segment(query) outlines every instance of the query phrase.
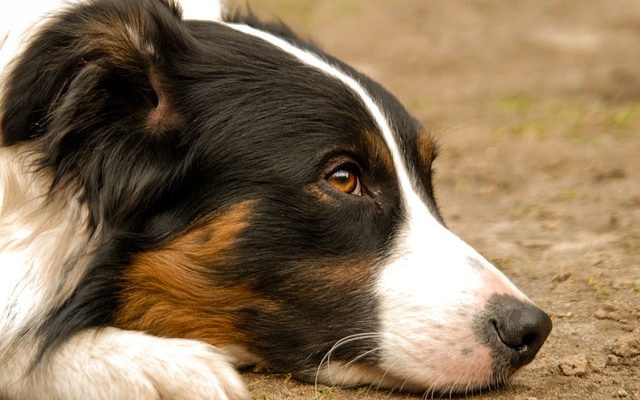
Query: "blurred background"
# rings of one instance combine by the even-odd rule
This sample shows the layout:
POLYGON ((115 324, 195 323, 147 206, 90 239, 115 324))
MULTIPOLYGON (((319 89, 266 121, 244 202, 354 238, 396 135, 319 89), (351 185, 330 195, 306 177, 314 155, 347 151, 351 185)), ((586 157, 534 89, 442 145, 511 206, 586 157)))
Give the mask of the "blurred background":
MULTIPOLYGON (((227 0, 230 9, 250 9, 266 19, 281 19, 302 35, 384 85, 436 136, 443 149, 436 163, 436 194, 444 216, 451 229, 494 262, 539 305, 551 313, 555 328, 536 360, 522 371, 506 389, 482 395, 482 399, 640 399, 640 0, 407 0, 399 1, 377 0, 227 0)), ((407 399, 407 395, 377 391, 375 387, 346 390, 301 385, 284 376, 246 374, 252 393, 259 399, 407 399)))

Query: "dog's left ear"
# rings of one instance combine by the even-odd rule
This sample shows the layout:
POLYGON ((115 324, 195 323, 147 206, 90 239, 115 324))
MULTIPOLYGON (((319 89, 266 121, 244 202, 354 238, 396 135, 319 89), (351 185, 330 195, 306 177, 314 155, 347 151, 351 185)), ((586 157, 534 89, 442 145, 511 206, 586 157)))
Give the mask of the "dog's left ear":
POLYGON ((103 119, 117 120, 133 129, 140 127, 150 135, 159 135, 176 127, 180 119, 172 103, 171 91, 166 72, 180 55, 194 46, 193 39, 183 27, 180 8, 168 0, 123 0, 95 1, 83 5, 72 7, 44 25, 22 55, 18 59, 4 93, 1 127, 3 134, 3 144, 8 145, 47 136, 54 142, 74 133, 75 128, 98 128, 106 123, 103 119))
POLYGON ((135 231, 149 219, 162 199, 178 191, 189 173, 190 164, 188 131, 174 94, 183 88, 178 79, 188 60, 199 50, 198 43, 185 27, 177 6, 167 0, 90 0, 86 4, 75 6, 54 17, 43 26, 17 61, 5 87, 0 130, 4 146, 29 142, 28 148, 37 153, 40 168, 52 176, 54 188, 71 186, 79 190, 90 205, 92 220, 111 224, 115 229, 135 231))

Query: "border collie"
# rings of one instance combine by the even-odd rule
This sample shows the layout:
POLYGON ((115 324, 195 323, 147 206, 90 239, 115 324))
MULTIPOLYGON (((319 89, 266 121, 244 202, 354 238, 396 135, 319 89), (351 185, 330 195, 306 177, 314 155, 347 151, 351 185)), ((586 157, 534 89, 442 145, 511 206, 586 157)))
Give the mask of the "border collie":
POLYGON ((499 385, 536 355, 551 329, 551 320, 489 262, 445 228, 434 199, 431 170, 437 149, 430 135, 385 88, 296 35, 281 23, 265 23, 251 15, 224 15, 216 3, 185 1, 184 10, 170 0, 38 0, 3 11, 0 39, 0 353, 0 397, 12 400, 239 399, 249 396, 235 368, 256 364, 277 372, 290 372, 299 380, 347 386, 368 385, 415 391, 470 391, 499 385))

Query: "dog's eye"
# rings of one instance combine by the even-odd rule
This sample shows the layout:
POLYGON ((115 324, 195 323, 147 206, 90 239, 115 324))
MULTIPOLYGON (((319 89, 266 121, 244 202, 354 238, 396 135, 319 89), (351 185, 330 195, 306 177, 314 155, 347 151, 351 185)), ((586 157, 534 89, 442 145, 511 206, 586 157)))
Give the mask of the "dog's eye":
POLYGON ((327 180, 332 187, 341 192, 358 196, 362 196, 362 189, 359 177, 355 172, 350 169, 346 167, 342 167, 330 174, 327 178, 327 180))

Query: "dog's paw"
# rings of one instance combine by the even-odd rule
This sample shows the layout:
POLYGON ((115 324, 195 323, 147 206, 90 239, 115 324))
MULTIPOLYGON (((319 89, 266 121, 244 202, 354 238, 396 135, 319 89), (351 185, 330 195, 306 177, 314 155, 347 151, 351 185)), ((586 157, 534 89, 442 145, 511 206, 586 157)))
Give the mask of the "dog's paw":
POLYGON ((165 339, 168 345, 155 343, 149 354, 145 354, 139 364, 159 395, 158 399, 193 400, 215 399, 220 400, 241 400, 248 399, 249 395, 240 376, 224 355, 211 346, 200 342, 189 340, 165 339))
POLYGON ((53 367, 47 371, 49 386, 43 392, 50 394, 45 398, 109 400, 113 399, 126 400, 244 400, 250 397, 239 374, 225 356, 213 346, 194 340, 160 338, 138 332, 107 328, 93 332, 84 332, 73 338, 57 351, 53 367))

